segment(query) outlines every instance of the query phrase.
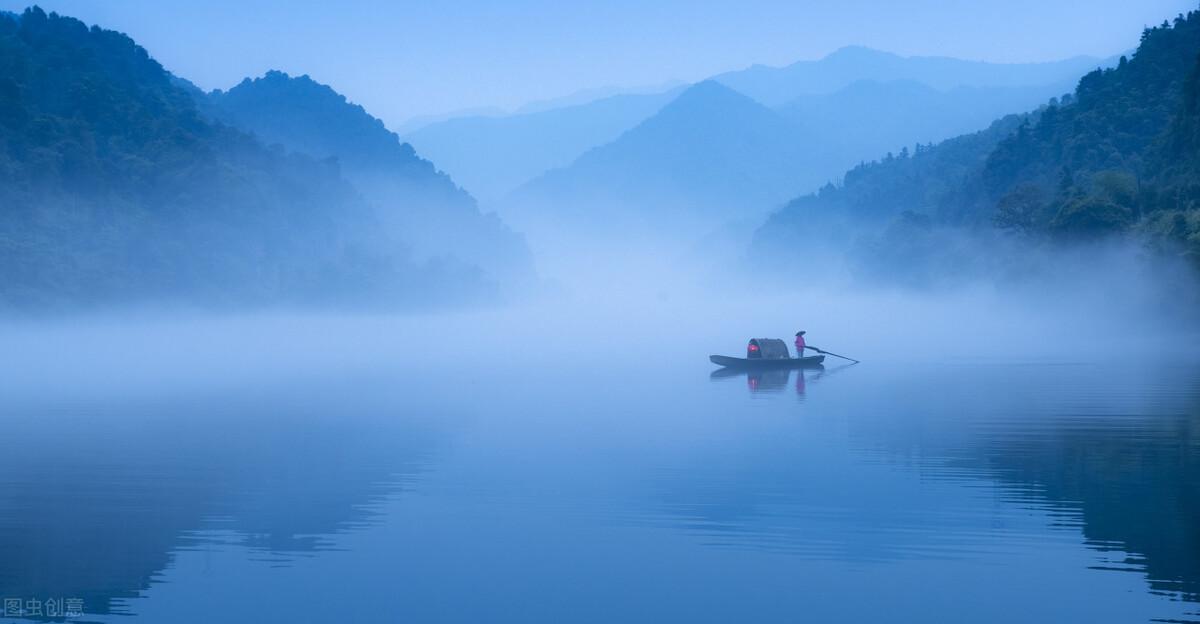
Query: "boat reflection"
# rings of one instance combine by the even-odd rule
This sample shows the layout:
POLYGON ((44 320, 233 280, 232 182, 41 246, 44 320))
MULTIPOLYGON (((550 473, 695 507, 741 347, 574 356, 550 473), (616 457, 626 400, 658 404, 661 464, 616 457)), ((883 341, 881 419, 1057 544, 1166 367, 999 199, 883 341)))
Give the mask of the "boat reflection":
POLYGON ((752 392, 782 392, 787 386, 791 371, 787 370, 768 370, 762 371, 751 372, 747 374, 747 387, 752 392))
MULTIPOLYGON (((745 378, 747 389, 752 393, 781 393, 788 388, 793 371, 788 369, 744 370, 722 368, 711 373, 710 378, 715 381, 741 377, 745 378)), ((812 375, 814 379, 820 372, 815 373, 801 369, 794 370, 796 378, 795 385, 797 393, 803 396, 808 378, 805 375, 812 375)))
POLYGON ((854 364, 848 364, 829 369, 822 366, 805 369, 771 369, 755 370, 728 368, 717 369, 710 374, 710 380, 716 381, 745 377, 747 388, 751 393, 780 393, 786 391, 791 384, 798 397, 804 398, 809 384, 825 377, 854 366, 854 364))

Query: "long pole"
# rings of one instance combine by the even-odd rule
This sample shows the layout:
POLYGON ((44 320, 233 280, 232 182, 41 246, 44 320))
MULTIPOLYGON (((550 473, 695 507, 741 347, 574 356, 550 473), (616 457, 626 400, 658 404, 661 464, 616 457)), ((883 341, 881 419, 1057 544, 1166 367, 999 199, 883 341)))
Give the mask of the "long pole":
POLYGON ((808 346, 808 348, 823 354, 841 358, 856 363, 860 363, 860 361, 858 360, 841 355, 823 350, 815 347, 808 346))

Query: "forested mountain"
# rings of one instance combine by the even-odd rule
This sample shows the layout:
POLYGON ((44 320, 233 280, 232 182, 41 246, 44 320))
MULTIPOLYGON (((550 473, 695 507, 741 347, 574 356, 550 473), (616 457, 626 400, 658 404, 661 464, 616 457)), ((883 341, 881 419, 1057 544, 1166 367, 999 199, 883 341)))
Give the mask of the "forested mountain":
POLYGON ((493 214, 482 214, 472 197, 385 127, 382 122, 329 87, 304 76, 293 77, 275 70, 258 79, 247 79, 228 91, 215 91, 203 99, 202 108, 217 119, 258 136, 264 141, 320 159, 337 159, 343 174, 362 193, 390 234, 403 242, 419 260, 450 256, 476 265, 506 280, 528 280, 534 271, 524 241, 493 214))
POLYGON ((548 170, 566 166, 589 149, 609 142, 655 113, 675 97, 683 89, 673 89, 662 92, 643 94, 618 94, 584 103, 503 116, 465 116, 430 124, 406 135, 405 139, 448 171, 471 192, 486 200, 497 199, 548 170))
POLYGON ((1194 225, 1195 195, 1189 192, 1200 180, 1174 164, 1195 159, 1185 140, 1189 111, 1184 89, 1200 55, 1200 11, 1145 31, 1137 53, 1114 69, 1089 73, 1080 82, 1073 105, 1046 109, 1037 125, 1021 129, 993 151, 983 175, 985 208, 996 201, 998 223, 1014 229, 1075 236, 1118 234, 1138 224, 1152 228, 1165 217, 1183 216, 1179 211, 1191 211, 1194 225))
POLYGON ((836 51, 819 60, 798 62, 780 68, 757 65, 741 70, 718 75, 712 78, 769 106, 781 106, 801 96, 833 93, 859 81, 912 81, 943 91, 964 87, 981 88, 1015 88, 1054 85, 1073 80, 1098 66, 1105 65, 1107 61, 1090 57, 1078 57, 1047 63, 1001 64, 937 57, 906 57, 858 46, 851 46, 836 51))
POLYGON ((4 269, 0 301, 5 306, 77 305, 104 302, 162 299, 213 302, 262 302, 360 300, 388 301, 440 299, 444 296, 482 294, 487 288, 475 270, 415 265, 406 259, 401 247, 380 234, 374 213, 339 173, 335 164, 269 149, 242 132, 205 119, 191 98, 149 54, 126 36, 33 8, 20 15, 0 15, 0 260, 4 269))
POLYGON ((863 221, 886 221, 906 211, 925 212, 969 199, 964 184, 980 175, 987 165, 989 156, 1002 141, 1027 122, 1029 115, 1011 115, 994 122, 985 130, 947 140, 935 145, 917 145, 913 151, 904 148, 897 154, 889 154, 881 160, 860 164, 846 173, 840 185, 828 184, 815 193, 794 199, 783 209, 773 215, 768 225, 761 230, 762 241, 788 238, 792 235, 785 231, 791 227, 802 227, 804 221, 845 217, 863 221), (788 223, 792 218, 800 220, 794 224, 788 223))
POLYGON ((1193 253, 1197 253, 1196 245, 1200 242, 1200 224, 1196 221, 1200 207, 1200 58, 1184 83, 1181 107, 1172 120, 1170 129, 1164 139, 1156 144, 1149 159, 1149 167, 1155 171, 1154 180, 1158 190, 1151 198, 1160 210, 1155 220, 1158 225, 1169 228, 1166 233, 1172 235, 1185 235, 1180 227, 1187 218, 1191 220, 1187 228, 1193 253))
POLYGON ((400 141, 381 121, 328 86, 314 81, 308 76, 292 77, 280 71, 270 71, 260 78, 248 78, 227 91, 216 90, 209 94, 211 105, 206 110, 231 125, 248 128, 268 143, 279 143, 292 150, 309 154, 318 158, 337 158, 346 171, 384 170, 416 180, 427 180, 429 185, 443 188, 449 194, 459 192, 450 180, 436 171, 432 164, 418 157, 412 147, 400 141))
POLYGON ((1200 53, 1200 11, 1144 31, 1137 53, 1112 68, 1084 75, 1072 97, 1053 102, 1033 115, 999 122, 986 132, 858 167, 846 175, 844 183, 798 199, 773 216, 759 231, 753 253, 762 258, 791 253, 784 243, 831 216, 853 219, 902 217, 896 225, 903 237, 911 240, 938 224, 989 229, 994 225, 1037 239, 1077 240, 1140 233, 1158 247, 1195 256, 1200 250, 1200 188, 1195 151, 1197 58, 1200 53))

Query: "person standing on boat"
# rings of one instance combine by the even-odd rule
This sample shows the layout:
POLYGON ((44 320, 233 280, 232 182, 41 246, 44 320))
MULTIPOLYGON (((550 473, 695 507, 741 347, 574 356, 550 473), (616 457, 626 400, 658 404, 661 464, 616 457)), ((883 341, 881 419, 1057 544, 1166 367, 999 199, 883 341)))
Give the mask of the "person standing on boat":
POLYGON ((806 347, 806 344, 804 336, 806 332, 803 331, 796 332, 795 345, 797 353, 797 358, 803 358, 806 347))

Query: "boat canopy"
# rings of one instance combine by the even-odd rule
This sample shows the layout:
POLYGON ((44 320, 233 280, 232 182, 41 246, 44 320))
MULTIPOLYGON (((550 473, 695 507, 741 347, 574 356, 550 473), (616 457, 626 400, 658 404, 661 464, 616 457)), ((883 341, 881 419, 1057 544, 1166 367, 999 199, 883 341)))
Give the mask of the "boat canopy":
POLYGON ((758 338, 750 340, 747 349, 747 357, 753 359, 784 359, 790 357, 786 343, 781 339, 774 339, 758 338))

